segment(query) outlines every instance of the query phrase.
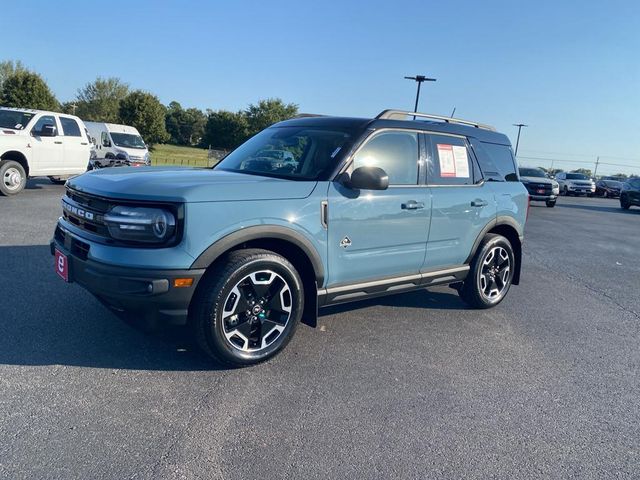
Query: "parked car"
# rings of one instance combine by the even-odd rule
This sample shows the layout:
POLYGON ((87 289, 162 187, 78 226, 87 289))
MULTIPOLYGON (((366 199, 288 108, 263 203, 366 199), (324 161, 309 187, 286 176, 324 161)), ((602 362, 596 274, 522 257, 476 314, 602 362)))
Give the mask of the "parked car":
POLYGON ((26 109, 17 109, 0 107, 0 193, 4 195, 15 195, 23 190, 29 177, 47 176, 53 183, 62 184, 68 177, 86 172, 91 148, 84 123, 78 117, 54 112, 26 109))
POLYGON ((597 196, 610 197, 619 197, 622 185, 622 182, 614 180, 601 179, 596 182, 596 189, 595 193, 597 196))
POLYGON ((549 179, 544 171, 539 168, 525 168, 521 167, 519 170, 520 180, 526 187, 532 201, 544 201, 547 207, 551 208, 555 206, 557 198, 559 194, 559 185, 555 180, 549 179))
POLYGON ((581 173, 563 172, 557 173, 555 178, 559 185, 561 195, 590 195, 596 192, 595 182, 589 177, 581 173))
POLYGON ((146 166, 150 165, 150 155, 147 146, 136 128, 126 125, 96 122, 85 122, 96 149, 96 155, 92 162, 91 168, 99 168, 124 165, 131 166, 146 166))
POLYGON ((640 177, 627 179, 622 185, 620 196, 620 204, 623 209, 628 209, 632 206, 640 206, 640 177))
POLYGON ((314 325, 319 307, 444 284, 452 285, 466 303, 477 308, 492 308, 504 299, 512 284, 519 284, 524 226, 528 207, 528 193, 519 181, 509 139, 492 128, 473 122, 411 112, 385 111, 373 119, 306 117, 280 122, 249 139, 212 169, 170 169, 164 168, 104 169, 69 180, 51 247, 56 272, 65 280, 79 283, 115 312, 141 319, 191 325, 201 348, 218 362, 243 366, 271 358, 287 344, 301 319, 314 325), (293 169, 262 155, 268 149, 289 151, 296 165, 293 169))

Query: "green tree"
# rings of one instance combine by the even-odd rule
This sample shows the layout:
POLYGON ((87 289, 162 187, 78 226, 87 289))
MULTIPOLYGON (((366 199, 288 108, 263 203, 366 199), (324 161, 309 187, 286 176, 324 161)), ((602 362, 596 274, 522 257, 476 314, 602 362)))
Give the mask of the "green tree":
POLYGON ((20 60, 16 61, 9 60, 0 62, 0 91, 1 93, 4 81, 15 74, 19 72, 26 72, 27 70, 20 60))
POLYGON ((583 174, 589 177, 593 176, 592 175, 592 171, 589 169, 584 168, 580 168, 572 171, 572 173, 578 173, 583 174))
POLYGON ((102 78, 98 77, 94 82, 88 83, 78 91, 75 103, 76 105, 76 114, 86 121, 98 121, 116 123, 120 122, 119 110, 121 101, 126 97, 129 92, 129 86, 116 77, 106 78, 102 78))
POLYGON ((168 105, 165 121, 166 129, 170 136, 170 142, 179 145, 195 145, 200 143, 203 137, 207 118, 201 110, 194 108, 183 109, 179 103, 174 101, 168 105))
POLYGON ((33 72, 27 71, 17 71, 4 80, 0 97, 0 104, 10 107, 39 109, 44 110, 57 111, 61 106, 41 76, 33 72))
POLYGON ((278 122, 292 118, 298 114, 298 105, 291 103, 286 105, 280 98, 273 98, 271 99, 261 100, 256 104, 250 104, 248 108, 243 112, 247 120, 249 131, 249 136, 254 135, 260 131, 278 122))
POLYGON ((157 143, 163 143, 170 139, 165 127, 165 108, 160 102, 157 97, 147 92, 138 90, 130 93, 120 102, 119 115, 121 121, 138 129, 146 143, 150 145, 157 143))
POLYGON ((203 146, 210 146, 217 149, 221 149, 230 150, 235 148, 245 141, 248 137, 248 124, 246 116, 241 112, 236 113, 223 110, 217 111, 209 111, 202 142, 203 146))

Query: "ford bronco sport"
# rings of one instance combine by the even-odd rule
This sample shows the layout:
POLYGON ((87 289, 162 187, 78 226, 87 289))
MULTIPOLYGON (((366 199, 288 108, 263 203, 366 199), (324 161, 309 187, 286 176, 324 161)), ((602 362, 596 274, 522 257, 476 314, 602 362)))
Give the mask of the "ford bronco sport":
POLYGON ((191 325, 201 348, 218 362, 246 366, 272 357, 287 344, 301 320, 314 325, 319 307, 444 284, 452 285, 467 304, 480 309, 496 306, 520 278, 523 232, 528 206, 528 193, 519 179, 508 137, 483 124, 439 116, 387 110, 373 119, 309 116, 285 121, 269 127, 233 151, 213 169, 128 168, 99 170, 69 180, 51 247, 57 273, 67 281, 78 282, 112 310, 135 318, 191 325), (269 150, 290 154, 268 155, 269 150))

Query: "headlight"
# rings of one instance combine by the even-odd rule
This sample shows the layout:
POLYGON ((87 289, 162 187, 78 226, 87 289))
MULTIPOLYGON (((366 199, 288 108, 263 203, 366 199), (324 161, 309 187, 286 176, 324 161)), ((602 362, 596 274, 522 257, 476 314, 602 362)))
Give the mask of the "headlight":
POLYGON ((175 216, 170 212, 159 208, 117 206, 113 208, 104 216, 104 220, 108 227, 110 235, 115 239, 127 241, 135 241, 147 243, 162 243, 172 238, 174 234, 176 226, 175 216))

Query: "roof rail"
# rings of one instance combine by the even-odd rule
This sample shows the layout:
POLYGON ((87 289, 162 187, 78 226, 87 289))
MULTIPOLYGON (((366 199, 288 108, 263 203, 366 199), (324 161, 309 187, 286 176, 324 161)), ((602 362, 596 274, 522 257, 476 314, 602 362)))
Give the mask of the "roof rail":
POLYGON ((377 119, 409 120, 404 117, 416 117, 439 121, 447 123, 452 123, 470 126, 487 130, 496 131, 495 127, 488 125, 456 118, 443 116, 439 115, 429 114, 399 110, 387 109, 380 113, 376 118, 377 119))

